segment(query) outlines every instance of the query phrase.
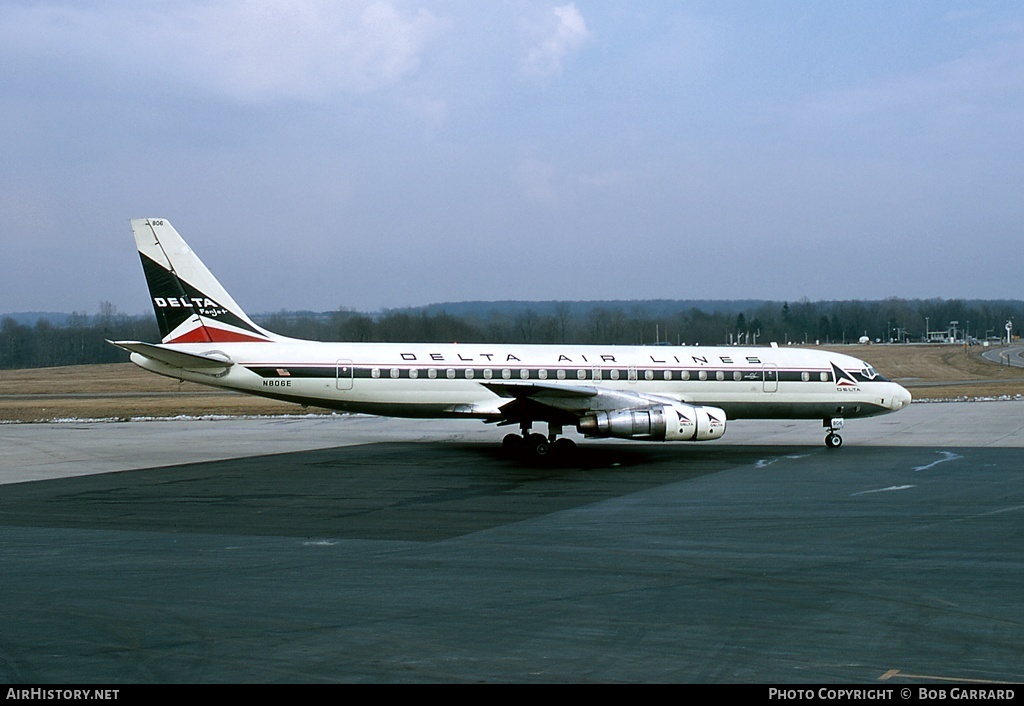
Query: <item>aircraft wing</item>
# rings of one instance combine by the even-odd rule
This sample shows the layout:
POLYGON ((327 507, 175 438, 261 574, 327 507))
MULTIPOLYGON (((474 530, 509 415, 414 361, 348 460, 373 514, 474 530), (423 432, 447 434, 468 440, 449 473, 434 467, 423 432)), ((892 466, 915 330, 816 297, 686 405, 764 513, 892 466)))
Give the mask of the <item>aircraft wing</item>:
POLYGON ((135 354, 176 368, 211 373, 221 371, 225 371, 233 365, 232 361, 210 356, 189 353, 175 350, 159 345, 135 341, 107 341, 113 345, 135 354))
POLYGON ((617 390, 602 389, 595 386, 567 385, 539 382, 496 381, 480 383, 499 396, 511 400, 498 408, 502 418, 498 424, 516 424, 526 421, 539 421, 574 426, 581 416, 592 412, 642 408, 660 404, 675 404, 678 400, 657 396, 617 390))
POLYGON ((525 397, 535 397, 540 396, 570 400, 574 399, 578 400, 592 397, 597 395, 601 392, 592 386, 569 386, 538 382, 498 381, 480 383, 488 389, 502 397, 514 398, 525 397))

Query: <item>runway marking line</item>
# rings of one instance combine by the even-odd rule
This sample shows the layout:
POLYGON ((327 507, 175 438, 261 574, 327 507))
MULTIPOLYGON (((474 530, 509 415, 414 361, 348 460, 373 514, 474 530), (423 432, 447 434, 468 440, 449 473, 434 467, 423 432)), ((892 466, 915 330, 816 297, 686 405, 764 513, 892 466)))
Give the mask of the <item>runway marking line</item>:
POLYGON ((949 451, 939 451, 938 453, 942 454, 945 457, 926 465, 914 467, 913 470, 917 471, 921 471, 929 469, 941 463, 956 460, 964 457, 960 455, 949 451))
POLYGON ((866 494, 901 490, 908 489, 915 487, 914 485, 901 485, 899 486, 892 486, 884 488, 862 491, 851 494, 851 497, 866 494))
POLYGON ((1018 506, 1010 507, 992 511, 980 515, 981 517, 999 514, 1003 513, 1008 512, 1016 511, 1024 509, 1024 505, 1020 505, 1018 506))

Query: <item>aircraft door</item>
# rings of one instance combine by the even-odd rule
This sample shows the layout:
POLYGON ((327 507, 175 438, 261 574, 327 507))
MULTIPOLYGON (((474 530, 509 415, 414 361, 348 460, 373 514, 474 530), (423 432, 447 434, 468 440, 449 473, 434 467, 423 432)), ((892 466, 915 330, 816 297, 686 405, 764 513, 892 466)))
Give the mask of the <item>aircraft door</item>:
POLYGON ((336 388, 339 390, 351 390, 353 386, 354 369, 351 360, 345 359, 337 360, 336 373, 336 388))
POLYGON ((767 393, 772 393, 777 392, 778 386, 778 370, 776 365, 772 364, 763 364, 763 391, 767 393))

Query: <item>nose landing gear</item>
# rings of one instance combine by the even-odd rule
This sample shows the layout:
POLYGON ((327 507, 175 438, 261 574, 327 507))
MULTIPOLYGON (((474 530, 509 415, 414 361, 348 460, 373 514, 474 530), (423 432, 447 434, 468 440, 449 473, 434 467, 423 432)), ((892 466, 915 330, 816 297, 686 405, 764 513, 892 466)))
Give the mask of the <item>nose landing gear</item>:
POLYGON ((844 418, 831 418, 823 420, 823 425, 828 431, 825 438, 825 444, 827 448, 833 449, 840 448, 843 442, 842 438, 837 432, 844 427, 844 418))

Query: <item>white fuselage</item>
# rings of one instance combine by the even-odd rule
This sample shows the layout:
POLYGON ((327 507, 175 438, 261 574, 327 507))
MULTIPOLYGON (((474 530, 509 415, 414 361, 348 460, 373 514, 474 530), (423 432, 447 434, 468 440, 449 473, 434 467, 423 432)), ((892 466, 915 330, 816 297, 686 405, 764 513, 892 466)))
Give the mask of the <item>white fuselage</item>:
POLYGON ((172 344, 164 347, 232 362, 226 370, 210 372, 173 367, 133 352, 132 361, 149 370, 182 379, 311 406, 392 416, 500 418, 499 408, 510 400, 497 392, 495 383, 525 383, 550 389, 584 387, 612 394, 596 396, 597 403, 616 392, 721 408, 731 418, 857 418, 896 411, 910 403, 910 395, 902 386, 884 379, 858 358, 822 350, 769 347, 702 347, 383 343, 330 343, 288 340, 273 342, 172 344))

